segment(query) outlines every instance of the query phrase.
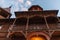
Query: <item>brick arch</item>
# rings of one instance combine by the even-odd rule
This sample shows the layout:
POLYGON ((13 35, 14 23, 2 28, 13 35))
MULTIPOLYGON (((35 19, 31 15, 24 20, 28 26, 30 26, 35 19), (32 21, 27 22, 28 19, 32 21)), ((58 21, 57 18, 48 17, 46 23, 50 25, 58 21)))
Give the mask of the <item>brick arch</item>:
POLYGON ((9 37, 11 40, 26 40, 25 34, 21 32, 14 32, 10 34, 9 37))
POLYGON ((44 36, 47 40, 50 40, 50 38, 46 33, 42 32, 33 32, 27 35, 27 40, 29 40, 32 36, 36 35, 40 35, 44 36))

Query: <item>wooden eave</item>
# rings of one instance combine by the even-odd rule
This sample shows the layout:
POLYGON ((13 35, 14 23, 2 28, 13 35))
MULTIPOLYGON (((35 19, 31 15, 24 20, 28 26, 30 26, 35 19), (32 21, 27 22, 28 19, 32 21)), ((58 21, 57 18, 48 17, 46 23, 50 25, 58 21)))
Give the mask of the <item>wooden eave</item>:
POLYGON ((21 11, 15 12, 16 19, 17 18, 23 17, 34 16, 42 16, 42 17, 47 15, 50 16, 48 15, 52 16, 55 15, 53 16, 57 16, 58 12, 58 10, 46 10, 42 11, 21 11), (54 15, 49 15, 52 14, 54 15))
POLYGON ((2 17, 7 17, 9 14, 9 18, 11 15, 11 13, 7 12, 7 11, 0 7, 0 15, 4 16, 2 17))

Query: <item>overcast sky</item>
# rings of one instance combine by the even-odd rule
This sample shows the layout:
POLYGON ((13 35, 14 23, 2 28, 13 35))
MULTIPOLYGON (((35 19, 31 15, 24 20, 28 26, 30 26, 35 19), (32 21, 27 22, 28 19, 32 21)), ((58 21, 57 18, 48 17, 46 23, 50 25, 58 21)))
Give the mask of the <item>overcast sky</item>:
MULTIPOLYGON (((9 6, 13 6, 11 7, 11 11, 12 17, 11 15, 12 18, 16 16, 14 16, 14 11, 27 11, 30 6, 33 5, 39 5, 45 10, 60 10, 60 0, 0 0, 0 7, 4 8, 8 8, 9 6)), ((59 11, 58 16, 60 16, 60 12, 59 11)))

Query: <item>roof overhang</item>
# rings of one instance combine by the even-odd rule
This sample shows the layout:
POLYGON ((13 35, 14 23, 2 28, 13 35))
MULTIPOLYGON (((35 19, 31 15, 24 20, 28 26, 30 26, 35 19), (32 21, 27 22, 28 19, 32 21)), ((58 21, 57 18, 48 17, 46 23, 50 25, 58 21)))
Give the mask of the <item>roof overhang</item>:
POLYGON ((46 10, 42 11, 21 11, 15 12, 16 19, 17 18, 18 18, 22 16, 27 16, 25 17, 29 16, 34 15, 39 15, 44 16, 42 15, 48 16, 46 15, 50 16, 48 15, 53 16, 57 16, 58 12, 58 10, 46 10))
POLYGON ((10 18, 11 14, 12 13, 7 12, 7 11, 0 7, 0 15, 6 18, 9 16, 10 18))

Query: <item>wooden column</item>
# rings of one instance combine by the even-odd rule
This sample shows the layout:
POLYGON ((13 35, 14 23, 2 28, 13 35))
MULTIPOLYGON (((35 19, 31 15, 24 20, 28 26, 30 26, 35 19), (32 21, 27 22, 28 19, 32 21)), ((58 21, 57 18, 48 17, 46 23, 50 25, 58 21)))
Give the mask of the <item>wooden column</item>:
POLYGON ((47 31, 50 33, 48 33, 51 38, 52 34, 56 31, 50 29, 45 16, 44 17, 47 28, 47 31))
POLYGON ((29 15, 27 18, 26 29, 26 38, 27 36, 28 30, 29 24, 28 26, 29 22, 29 15))
POLYGON ((18 18, 16 18, 13 23, 9 28, 8 31, 7 38, 9 38, 10 33, 11 33, 15 23, 17 19, 18 18))

